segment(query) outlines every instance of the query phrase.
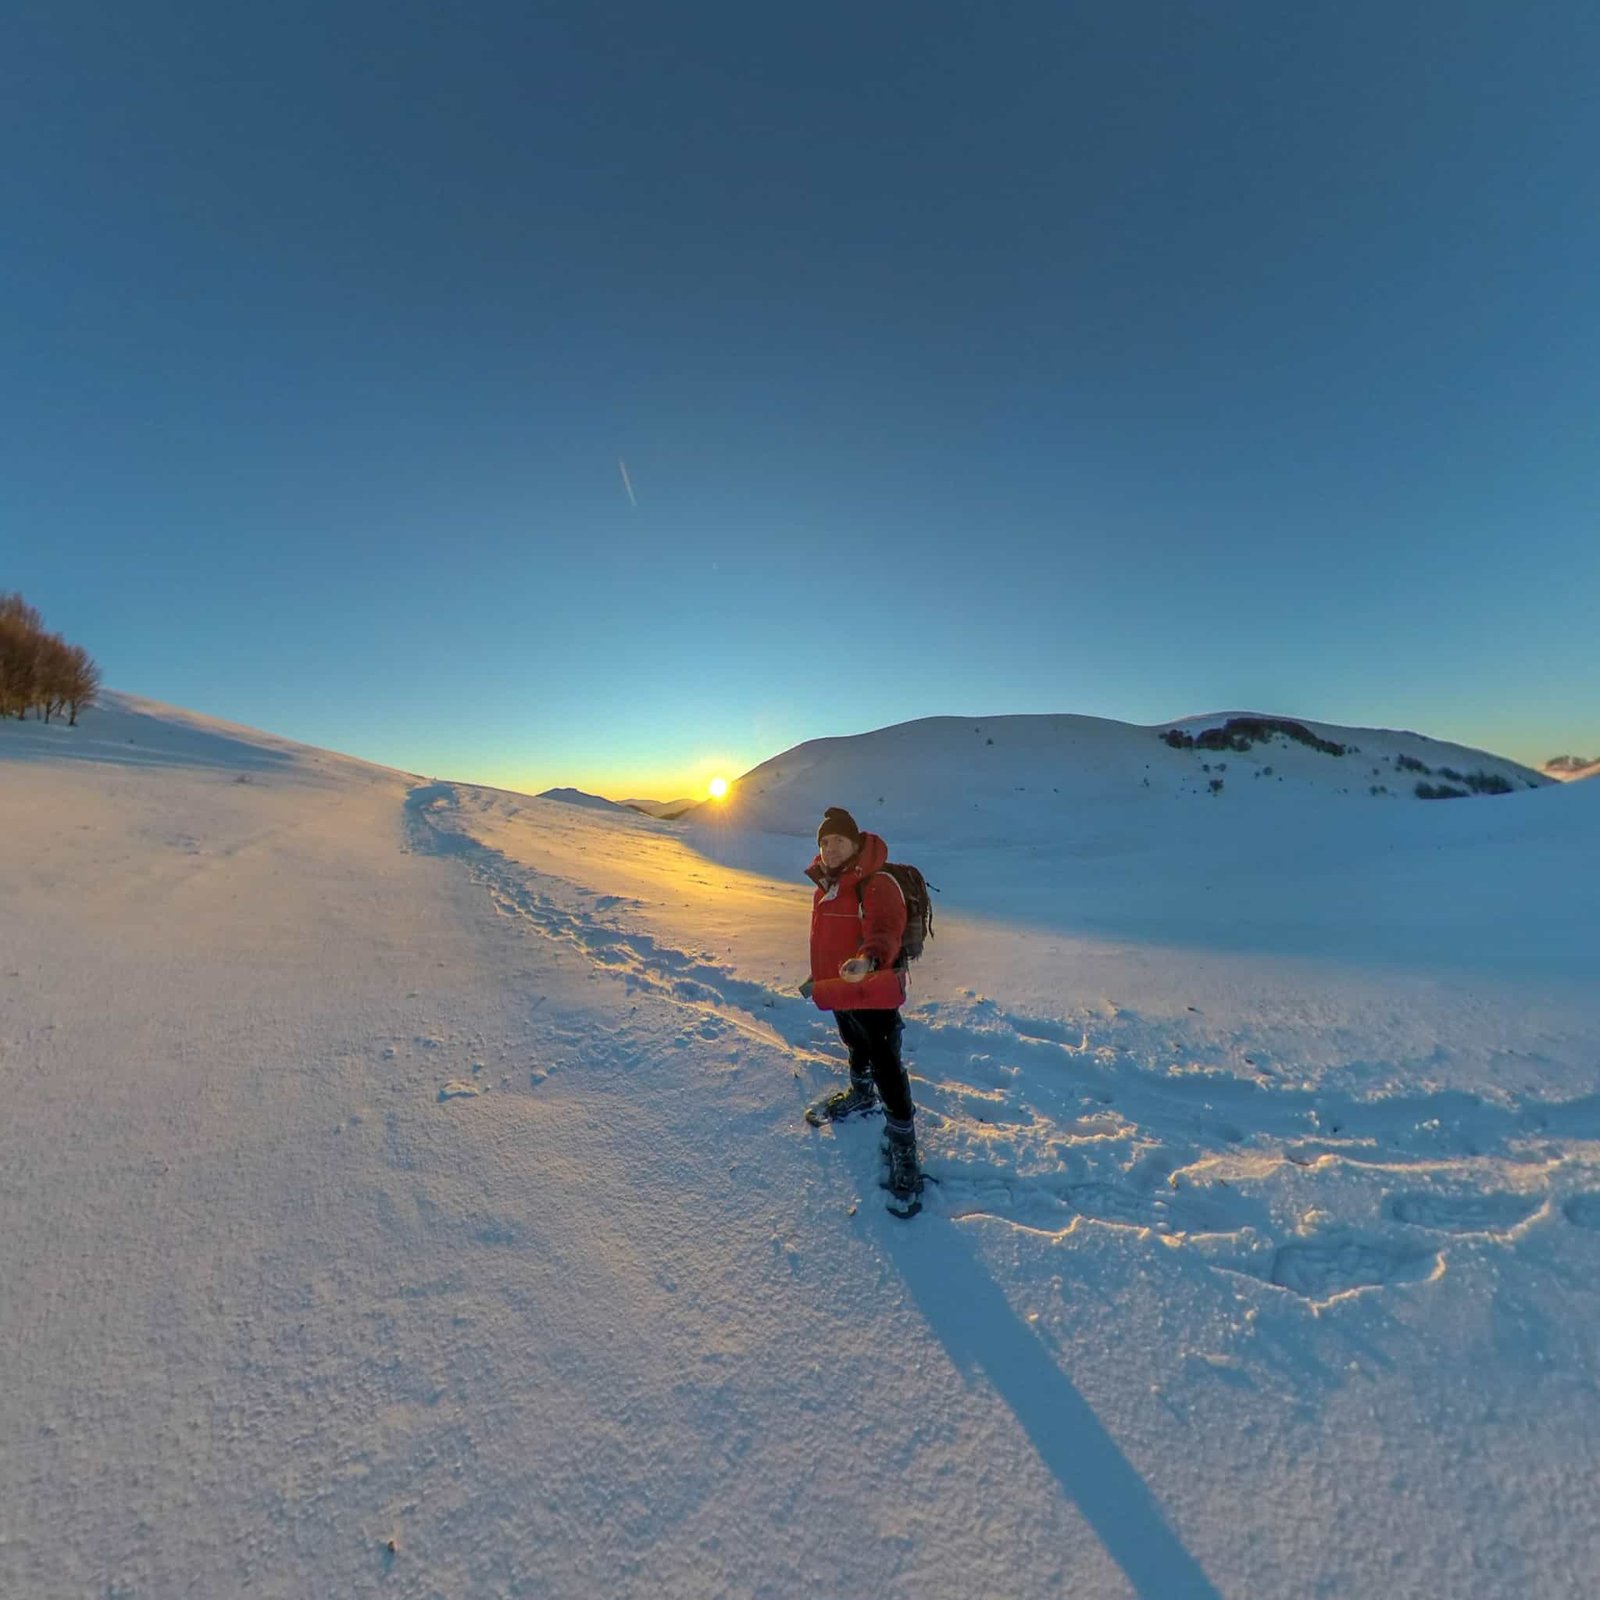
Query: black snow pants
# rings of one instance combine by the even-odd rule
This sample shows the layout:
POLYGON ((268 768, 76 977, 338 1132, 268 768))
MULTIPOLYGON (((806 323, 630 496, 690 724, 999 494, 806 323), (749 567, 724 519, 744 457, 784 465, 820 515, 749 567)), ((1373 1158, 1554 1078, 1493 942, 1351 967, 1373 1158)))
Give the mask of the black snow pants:
POLYGON ((851 1073, 858 1076, 870 1072, 888 1118, 896 1123, 909 1123, 914 1115, 908 1077, 901 1056, 903 1021, 898 1009, 842 1010, 834 1013, 840 1036, 848 1051, 851 1073))

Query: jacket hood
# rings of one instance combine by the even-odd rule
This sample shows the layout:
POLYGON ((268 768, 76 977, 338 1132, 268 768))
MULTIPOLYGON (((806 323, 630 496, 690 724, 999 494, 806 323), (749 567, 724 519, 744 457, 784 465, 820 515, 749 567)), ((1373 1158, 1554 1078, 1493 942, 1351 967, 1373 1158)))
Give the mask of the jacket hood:
MULTIPOLYGON (((888 859, 888 847, 882 837, 870 832, 863 832, 861 845, 857 852, 838 874, 840 880, 854 873, 864 878, 882 869, 888 859)), ((818 853, 804 874, 814 882, 820 884, 826 881, 828 876, 818 853)))

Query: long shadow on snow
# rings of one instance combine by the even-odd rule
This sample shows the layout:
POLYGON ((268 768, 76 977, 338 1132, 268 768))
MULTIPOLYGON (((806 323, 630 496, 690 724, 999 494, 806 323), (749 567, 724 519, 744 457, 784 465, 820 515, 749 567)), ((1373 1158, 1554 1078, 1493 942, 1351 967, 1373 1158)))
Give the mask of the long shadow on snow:
POLYGON ((1168 1522, 1155 1496, 1040 1339, 1020 1321, 956 1227, 929 1227, 925 1222, 897 1237, 893 1257, 931 1329, 938 1335, 959 1371, 982 1374, 1004 1400, 1066 1495, 1073 1501, 1142 1600, 1221 1600, 1219 1593, 1168 1522))

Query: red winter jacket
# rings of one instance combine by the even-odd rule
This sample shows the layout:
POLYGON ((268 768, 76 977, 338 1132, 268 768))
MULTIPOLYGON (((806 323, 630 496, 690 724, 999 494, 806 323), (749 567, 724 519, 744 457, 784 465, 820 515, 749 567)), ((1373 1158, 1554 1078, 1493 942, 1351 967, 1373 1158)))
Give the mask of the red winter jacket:
POLYGON ((880 870, 888 859, 887 845, 879 836, 865 832, 858 852, 831 881, 818 855, 805 873, 818 886, 814 895, 810 942, 812 1001, 822 1010, 896 1009, 906 1001, 904 974, 894 970, 907 922, 906 904, 898 883, 880 870), (857 983, 839 977, 841 964, 859 954, 874 958, 879 969, 857 983))

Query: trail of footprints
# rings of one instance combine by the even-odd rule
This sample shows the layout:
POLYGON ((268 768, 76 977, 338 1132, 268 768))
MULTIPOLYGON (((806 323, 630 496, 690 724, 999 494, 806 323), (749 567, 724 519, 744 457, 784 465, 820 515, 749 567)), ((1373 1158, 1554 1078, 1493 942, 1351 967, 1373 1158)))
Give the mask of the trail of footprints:
MULTIPOLYGON (((1600 1138, 1600 1098, 1508 1110, 1459 1093, 1425 1096, 1404 1106, 1356 1101, 1329 1103, 1310 1093, 1252 1082, 1219 1063, 1216 1071, 1167 1076, 1141 1066, 1108 1036, 1096 1042, 1081 1027, 1003 1012, 994 1002, 969 994, 964 1003, 924 1005, 913 1013, 909 1060, 923 1122, 928 1171, 939 1179, 937 1208, 954 1218, 987 1216, 1030 1230, 1061 1234, 1083 1223, 1136 1230, 1165 1238, 1250 1242, 1235 1260, 1213 1256, 1216 1266, 1243 1271, 1312 1302, 1437 1276, 1451 1239, 1510 1240, 1554 1207, 1548 1198, 1524 1193, 1408 1191, 1387 1196, 1381 1215, 1396 1228, 1382 1237, 1341 1229, 1277 1245, 1267 1201, 1228 1185, 1186 1181, 1185 1168, 1221 1150, 1242 1146, 1311 1168, 1327 1161, 1388 1166, 1479 1157, 1518 1136, 1600 1138)), ((633 931, 606 926, 596 919, 631 904, 614 896, 598 896, 587 910, 568 910, 532 886, 529 874, 491 849, 442 827, 423 812, 443 852, 469 855, 499 910, 630 982, 680 1004, 729 1019, 759 1016, 801 1063, 836 1054, 812 1009, 633 931)), ((1599 1192, 1574 1194, 1558 1208, 1568 1224, 1600 1232, 1599 1192)), ((442 1102, 474 1086, 454 1082, 439 1093, 442 1102)))
MULTIPOLYGON (((1553 1143, 1592 1140, 1600 1133, 1600 1104, 1592 1099, 1508 1107, 1455 1091, 1397 1101, 1360 1101, 1253 1082, 1224 1067, 1170 1075, 1140 1065, 1122 1048, 1056 1022, 1010 1016, 975 997, 972 1005, 927 1007, 913 1066, 919 1102, 936 1114, 931 1167, 941 1178, 940 1205, 954 1217, 989 1216, 1029 1229, 1063 1234, 1084 1222, 1206 1242, 1206 1259, 1219 1268, 1247 1273, 1313 1303, 1436 1277, 1454 1240, 1509 1244, 1556 1209, 1547 1194, 1472 1190, 1468 1168, 1536 1137, 1546 1154, 1528 1165, 1549 1168, 1553 1143), (1261 1170, 1290 1161, 1308 1172, 1422 1170, 1463 1163, 1463 1186, 1458 1192, 1413 1188, 1381 1197, 1377 1231, 1326 1223, 1318 1233, 1284 1242, 1265 1201, 1223 1182, 1196 1181, 1190 1168, 1236 1149, 1260 1158, 1261 1170)), ((1559 1207, 1567 1222, 1600 1232, 1600 1194, 1579 1194, 1559 1207)))
MULTIPOLYGON (((1009 1094, 992 1061, 1008 1019, 995 1016, 974 1034, 934 1023, 933 1053, 943 1055, 939 1070, 923 1074, 946 1123, 946 1142, 955 1158, 942 1169, 944 1200, 952 1216, 992 1216, 1027 1227, 1061 1233, 1083 1221, 1173 1235, 1249 1241, 1235 1259, 1207 1252, 1215 1265, 1248 1273, 1316 1304, 1370 1289, 1429 1280, 1440 1272, 1452 1238, 1507 1243, 1555 1209, 1544 1193, 1410 1190, 1383 1197, 1380 1219, 1398 1226, 1379 1235, 1330 1226, 1322 1235, 1276 1244, 1266 1204, 1224 1184, 1185 1188, 1186 1167, 1226 1147, 1246 1144, 1269 1164, 1275 1156, 1313 1170, 1344 1164, 1377 1169, 1473 1162, 1531 1132, 1593 1138, 1595 1105, 1588 1100, 1511 1109, 1492 1107, 1469 1095, 1444 1095, 1409 1103, 1398 1114, 1392 1105, 1353 1103, 1322 1112, 1310 1094, 1260 1089, 1236 1078, 1167 1079, 1050 1025, 1018 1022, 1015 1049, 1052 1045, 1062 1060, 1062 1095, 1075 1099, 1075 1112, 1052 1122, 1048 1074, 1012 1079, 1030 1100, 1009 1094), (1066 1183, 1058 1174, 1004 1175, 984 1145, 1036 1151, 1046 1128, 1064 1136, 1061 1165, 1093 1161, 1093 1141, 1106 1141, 1119 1176, 1066 1183), (1306 1139, 1307 1118, 1327 1132, 1306 1139)), ((1574 1226, 1600 1232, 1600 1192, 1569 1197, 1559 1211, 1574 1226)))

